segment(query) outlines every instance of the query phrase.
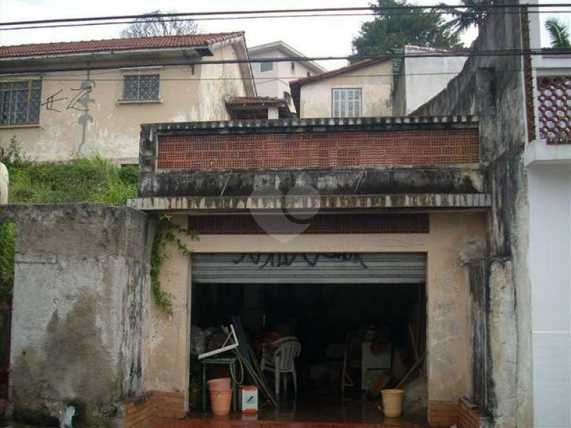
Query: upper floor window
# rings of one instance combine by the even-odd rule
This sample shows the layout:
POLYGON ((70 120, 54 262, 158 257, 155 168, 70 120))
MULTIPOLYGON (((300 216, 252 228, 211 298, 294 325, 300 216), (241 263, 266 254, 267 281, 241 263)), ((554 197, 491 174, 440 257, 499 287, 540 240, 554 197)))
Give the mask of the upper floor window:
POLYGON ((14 125, 39 124, 39 118, 41 99, 41 80, 28 80, 24 81, 0 82, 0 125, 14 125))
POLYGON ((265 72, 273 70, 273 62, 263 62, 261 63, 260 64, 260 70, 261 72, 265 72))
POLYGON ((357 117, 361 116, 362 96, 362 92, 361 88, 341 88, 332 90, 332 117, 357 117))
POLYGON ((159 100, 160 74, 142 74, 140 75, 130 75, 124 76, 123 99, 130 101, 140 101, 159 100))
POLYGON ((291 64, 291 72, 295 72, 295 62, 292 61, 291 64))

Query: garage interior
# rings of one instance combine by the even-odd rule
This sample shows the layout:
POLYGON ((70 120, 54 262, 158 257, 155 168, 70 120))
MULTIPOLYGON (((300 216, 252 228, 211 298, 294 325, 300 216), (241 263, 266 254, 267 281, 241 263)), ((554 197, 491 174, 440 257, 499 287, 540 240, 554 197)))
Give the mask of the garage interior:
MULTIPOLYGON (((219 329, 238 317, 250 345, 259 363, 275 342, 285 338, 295 339, 300 345, 299 355, 294 359, 297 379, 297 395, 292 374, 280 374, 278 404, 275 408, 259 391, 259 420, 316 420, 378 423, 384 421, 380 405, 380 390, 397 387, 405 390, 403 419, 416 422, 426 420, 427 390, 424 360, 426 345, 426 255, 422 253, 296 253, 292 254, 278 253, 212 253, 192 255, 191 361, 190 402, 191 414, 201 414, 202 364, 197 358, 197 354, 220 348, 226 335, 219 329)), ((239 369, 231 373, 226 367, 208 367, 207 378, 233 376, 246 385, 256 383, 239 369)), ((263 371, 265 383, 272 392, 276 393, 274 372, 263 371)), ((239 410, 230 417, 241 418, 239 410)), ((233 350, 221 355, 232 356, 233 350)))

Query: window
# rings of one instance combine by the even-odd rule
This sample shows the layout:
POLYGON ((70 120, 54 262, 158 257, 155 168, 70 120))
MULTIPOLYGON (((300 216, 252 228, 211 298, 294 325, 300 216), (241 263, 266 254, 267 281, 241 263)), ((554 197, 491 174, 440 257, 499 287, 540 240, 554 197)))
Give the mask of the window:
POLYGON ((295 72, 295 62, 291 62, 291 72, 295 72))
POLYGON ((308 71, 307 73, 307 77, 310 77, 311 75, 312 74, 308 71))
POLYGON ((332 89, 332 117, 357 117, 361 116, 362 91, 361 88, 345 88, 341 89, 332 89))
POLYGON ((39 123, 39 118, 41 99, 41 80, 29 80, 25 81, 0 82, 0 125, 11 125, 34 124, 39 123))
POLYGON ((273 63, 271 62, 264 62, 260 63, 260 70, 261 72, 265 72, 273 70, 273 63))
POLYGON ((123 99, 130 101, 138 101, 159 100, 159 94, 160 74, 148 74, 146 75, 128 75, 124 77, 123 99))

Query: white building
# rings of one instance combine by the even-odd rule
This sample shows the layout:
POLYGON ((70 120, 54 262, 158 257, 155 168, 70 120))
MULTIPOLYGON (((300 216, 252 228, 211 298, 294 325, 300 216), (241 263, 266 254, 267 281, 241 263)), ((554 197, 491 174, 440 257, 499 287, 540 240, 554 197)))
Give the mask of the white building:
MULTIPOLYGON (((318 74, 327 71, 317 63, 309 61, 287 61, 255 63, 252 64, 253 73, 257 89, 258 96, 262 97, 285 98, 289 104, 291 99, 289 82, 298 79, 318 74)), ((282 41, 277 41, 249 48, 248 51, 250 59, 269 58, 279 58, 304 57, 306 56, 282 41)))

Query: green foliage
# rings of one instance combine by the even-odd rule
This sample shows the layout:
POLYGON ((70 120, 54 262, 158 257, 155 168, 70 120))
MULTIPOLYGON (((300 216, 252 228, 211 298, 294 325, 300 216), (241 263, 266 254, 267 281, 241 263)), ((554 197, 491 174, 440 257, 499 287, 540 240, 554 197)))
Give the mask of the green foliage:
POLYGON ((394 11, 390 14, 383 14, 382 7, 408 6, 407 0, 378 0, 377 16, 374 20, 363 24, 358 35, 353 41, 353 48, 356 56, 371 56, 388 54, 396 49, 402 49, 406 44, 424 47, 445 48, 456 48, 461 47, 459 34, 446 27, 444 17, 437 11, 427 11, 415 9, 411 9, 394 11))
MULTIPOLYGON (((442 11, 450 14, 453 18, 444 25, 444 28, 450 29, 451 31, 461 33, 474 26, 479 27, 483 25, 489 15, 489 8, 485 6, 494 4, 494 0, 462 0, 463 5, 467 8, 462 10, 458 9, 451 9, 443 7, 442 11)), ((440 4, 445 7, 445 2, 440 4)))
POLYGON ((555 18, 551 18, 546 21, 545 26, 550 36, 551 40, 551 47, 559 49, 560 48, 570 48, 571 46, 569 35, 569 30, 567 26, 559 20, 555 18))
POLYGON ((9 296, 11 293, 14 277, 15 247, 16 225, 12 222, 4 222, 0 224, 0 300, 2 300, 9 296))
POLYGON ((8 169, 10 178, 10 188, 9 199, 11 203, 53 203, 76 202, 88 202, 112 205, 124 205, 127 199, 136 197, 137 191, 137 177, 138 173, 136 167, 119 167, 99 157, 87 159, 78 159, 63 163, 36 163, 23 160, 7 160, 6 165, 8 169))
POLYGON ((181 227, 172 222, 172 218, 166 215, 162 215, 157 218, 155 236, 153 241, 151 257, 151 267, 150 272, 152 293, 155 304, 165 312, 171 315, 172 311, 172 296, 161 288, 160 273, 162 265, 166 258, 165 249, 168 243, 174 243, 179 251, 186 256, 190 255, 191 251, 178 236, 181 234, 188 235, 193 240, 198 240, 198 236, 192 231, 181 227))

